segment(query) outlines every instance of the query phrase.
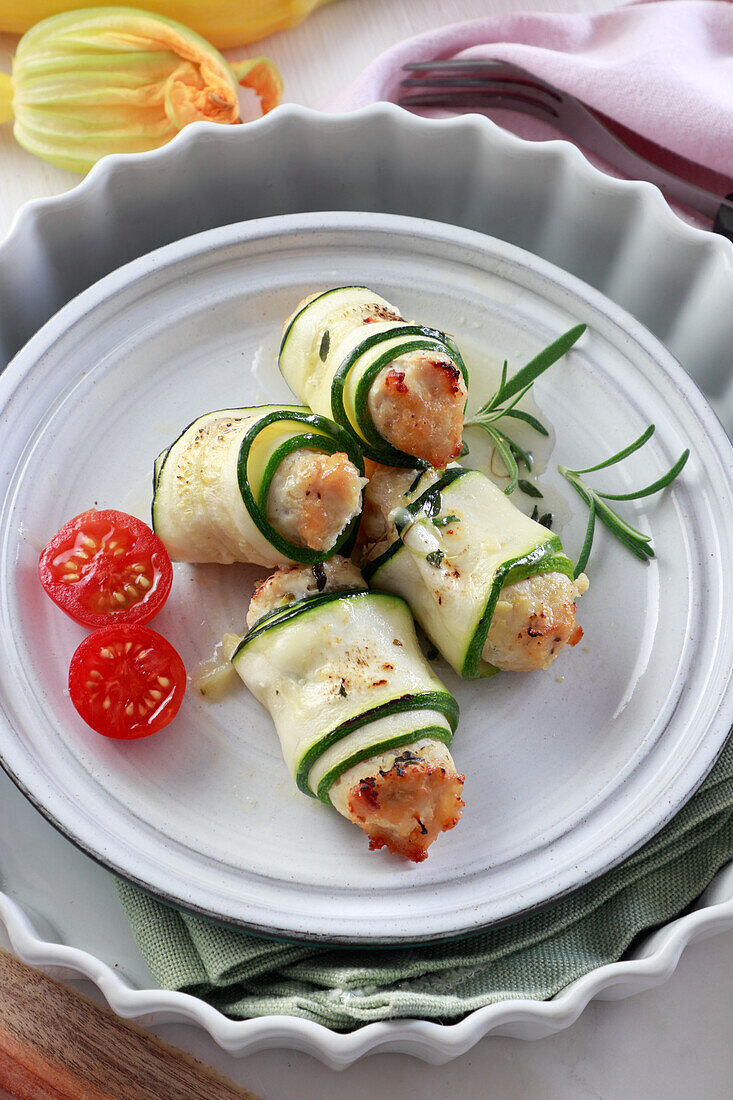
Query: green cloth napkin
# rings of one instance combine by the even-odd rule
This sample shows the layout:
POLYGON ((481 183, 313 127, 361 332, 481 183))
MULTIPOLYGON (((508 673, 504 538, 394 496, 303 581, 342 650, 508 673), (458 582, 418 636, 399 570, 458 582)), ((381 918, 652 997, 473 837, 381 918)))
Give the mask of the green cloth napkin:
POLYGON ((499 1001, 518 998, 547 999, 590 970, 619 959, 637 935, 681 914, 702 892, 720 867, 733 857, 733 737, 708 777, 682 810, 654 838, 621 865, 554 904, 509 924, 460 940, 410 949, 356 949, 273 942, 213 924, 170 908, 124 882, 118 882, 118 892, 147 965, 163 987, 198 995, 230 1017, 241 1018, 278 1014, 300 1016, 340 1030, 394 1017, 417 1017, 453 1021, 478 1008, 499 1001))

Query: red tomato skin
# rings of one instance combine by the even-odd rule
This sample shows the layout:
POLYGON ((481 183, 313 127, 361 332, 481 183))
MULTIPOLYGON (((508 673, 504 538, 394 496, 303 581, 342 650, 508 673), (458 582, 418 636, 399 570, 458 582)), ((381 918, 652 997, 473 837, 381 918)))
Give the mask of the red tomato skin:
POLYGON ((161 610, 170 592, 173 576, 171 560, 163 543, 147 524, 128 514, 110 509, 102 510, 90 509, 64 524, 43 549, 39 561, 39 579, 48 596, 75 621, 91 628, 101 628, 113 623, 146 624, 161 610), (86 531, 91 537, 101 531, 102 553, 90 552, 81 541, 86 531), (118 603, 113 594, 116 590, 124 600, 131 589, 136 593, 135 602, 118 603), (119 538, 126 545, 124 550, 107 548, 119 538), (77 579, 70 583, 62 579, 68 569, 77 579), (77 561, 77 574, 70 568, 73 560, 77 561), (76 556, 82 552, 87 554, 87 561, 76 556), (147 586, 143 594, 138 590, 141 585, 147 586))
POLYGON ((72 703, 84 721, 96 732, 106 737, 128 740, 149 736, 166 727, 177 714, 185 693, 186 673, 182 659, 167 639, 147 626, 116 624, 92 632, 82 642, 73 655, 69 670, 69 690, 72 703), (127 707, 133 708, 130 716, 126 711, 127 707))

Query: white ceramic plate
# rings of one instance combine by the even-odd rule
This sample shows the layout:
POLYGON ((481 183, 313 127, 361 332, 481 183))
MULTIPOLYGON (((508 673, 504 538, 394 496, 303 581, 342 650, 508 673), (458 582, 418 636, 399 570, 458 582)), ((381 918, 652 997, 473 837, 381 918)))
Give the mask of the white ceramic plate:
MULTIPOLYGON (((733 539, 730 451, 724 433, 693 385, 664 349, 629 316, 571 277, 514 248, 473 233, 409 219, 369 215, 305 215, 232 226, 176 243, 109 276, 66 307, 21 352, 0 381, 4 500, 0 521, 0 687, 5 715, 0 744, 5 767, 38 807, 87 853, 166 900, 217 919, 275 935, 360 943, 420 941, 465 933, 545 902, 614 864, 657 830, 701 781, 721 747, 733 715, 729 685, 733 640, 724 612, 733 595, 719 550, 733 539), (609 539, 599 538, 592 562, 592 590, 580 605, 585 641, 545 673, 464 685, 443 670, 463 709, 454 756, 467 777, 465 820, 436 843, 426 864, 416 868, 382 855, 369 855, 361 833, 293 789, 267 718, 244 689, 215 707, 190 694, 175 725, 152 739, 124 745, 98 738, 77 718, 64 692, 68 659, 84 633, 49 604, 36 581, 37 542, 91 503, 147 514, 151 460, 196 414, 215 408, 288 397, 274 364, 281 321, 309 289, 349 282, 371 284, 407 314, 456 333, 478 381, 474 401, 491 392, 482 372, 507 358, 517 367, 550 339, 582 319, 590 328, 579 348, 537 386, 537 402, 559 438, 546 479, 558 518, 575 516, 561 531, 571 554, 578 552, 585 517, 553 470, 556 461, 585 466, 633 439, 653 419, 657 437, 619 476, 624 487, 659 477, 688 442, 694 455, 676 488, 631 514, 654 538, 659 558, 645 568, 609 539)), ((179 648, 189 669, 210 654, 224 631, 243 628, 247 596, 259 569, 178 566, 173 596, 155 624, 179 648)))

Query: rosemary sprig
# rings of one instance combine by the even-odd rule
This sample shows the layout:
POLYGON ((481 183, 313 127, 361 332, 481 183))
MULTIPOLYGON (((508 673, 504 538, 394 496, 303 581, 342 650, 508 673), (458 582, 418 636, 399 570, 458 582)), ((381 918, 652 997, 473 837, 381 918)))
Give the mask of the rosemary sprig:
POLYGON ((605 502, 609 500, 620 501, 640 499, 658 492, 673 482, 686 464, 690 452, 687 448, 667 473, 642 489, 622 494, 607 493, 591 488, 581 475, 607 468, 620 462, 642 447, 654 435, 655 427, 652 423, 636 440, 613 456, 593 466, 578 470, 570 470, 564 466, 558 466, 559 472, 566 478, 589 508, 589 518, 582 549, 575 571, 576 578, 585 569, 591 552, 595 528, 596 518, 600 519, 616 538, 643 562, 655 556, 651 543, 651 537, 635 529, 605 502))
POLYGON ((525 422, 541 435, 548 436, 549 431, 536 416, 516 407, 528 392, 536 379, 569 350, 587 328, 582 324, 574 327, 557 339, 511 377, 507 378, 508 363, 504 362, 499 385, 493 396, 466 422, 466 426, 479 426, 488 434, 509 475, 509 483, 504 491, 508 495, 514 491, 518 482, 518 463, 522 462, 528 470, 532 469, 532 457, 502 431, 495 426, 497 421, 505 417, 525 422))

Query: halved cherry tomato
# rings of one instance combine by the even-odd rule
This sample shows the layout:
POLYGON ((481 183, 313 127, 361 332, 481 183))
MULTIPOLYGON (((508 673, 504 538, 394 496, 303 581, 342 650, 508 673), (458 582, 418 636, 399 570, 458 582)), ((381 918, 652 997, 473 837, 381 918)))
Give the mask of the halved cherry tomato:
POLYGON ((69 672, 69 687, 71 699, 79 714, 92 729, 106 737, 132 739, 148 736, 165 727, 178 712, 185 692, 186 674, 182 660, 171 644, 161 635, 149 628, 135 625, 113 625, 93 632, 85 638, 72 657, 69 672))
POLYGON ((164 544, 145 523, 130 515, 117 511, 91 509, 66 523, 44 548, 39 561, 39 576, 44 589, 53 601, 76 621, 90 627, 102 627, 114 622, 145 624, 159 612, 168 596, 172 582, 172 565, 164 544))

